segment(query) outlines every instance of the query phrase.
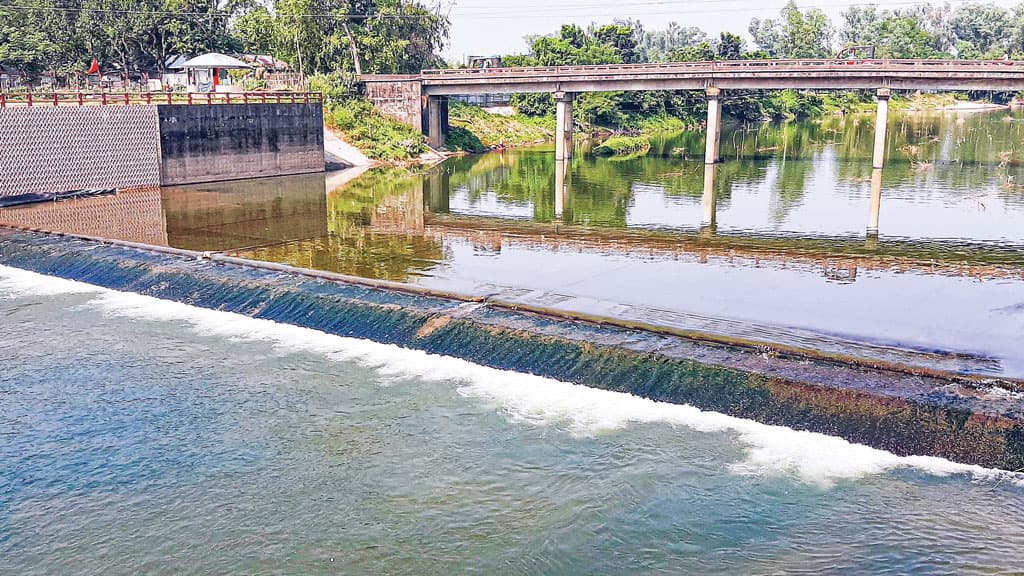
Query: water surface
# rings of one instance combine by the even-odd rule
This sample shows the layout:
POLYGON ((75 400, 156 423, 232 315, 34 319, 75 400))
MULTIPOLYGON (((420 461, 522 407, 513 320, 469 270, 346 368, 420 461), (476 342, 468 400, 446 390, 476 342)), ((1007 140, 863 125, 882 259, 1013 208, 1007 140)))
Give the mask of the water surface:
POLYGON ((832 351, 857 347, 884 359, 888 350, 954 353, 965 359, 958 372, 1024 379, 1024 180, 1019 142, 1024 141, 1024 115, 1007 112, 960 115, 894 115, 889 133, 888 162, 881 179, 878 233, 868 233, 873 174, 871 166, 872 118, 863 116, 728 128, 722 139, 723 162, 707 173, 702 161, 703 137, 698 132, 654 137, 650 155, 632 159, 595 158, 582 143, 570 165, 556 165, 550 146, 453 159, 423 173, 381 168, 351 180, 317 175, 189 186, 0 212, 2 221, 213 251, 372 278, 382 278, 592 314, 612 316, 677 328, 832 351), (707 219, 706 203, 713 191, 713 223, 707 219))
POLYGON ((0 574, 234 574, 455 574, 468 573, 595 574, 846 572, 888 574, 1013 573, 1024 563, 1024 488, 1016 477, 928 458, 902 458, 833 438, 775 427, 400 349, 65 281, 0 267, 0 311, 6 332, 0 350, 0 530, 0 574))

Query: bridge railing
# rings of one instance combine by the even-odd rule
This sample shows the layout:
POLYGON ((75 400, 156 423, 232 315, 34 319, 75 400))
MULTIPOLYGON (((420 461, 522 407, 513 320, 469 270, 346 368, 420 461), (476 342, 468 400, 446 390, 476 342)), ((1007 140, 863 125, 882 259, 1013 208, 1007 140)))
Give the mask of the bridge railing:
POLYGON ((204 104, 214 105, 221 104, 322 103, 323 97, 320 92, 268 92, 210 93, 152 92, 37 92, 0 92, 0 108, 19 107, 91 106, 157 104, 171 105, 204 104))
POLYGON ((653 73, 676 73, 681 72, 700 73, 766 70, 825 70, 848 71, 852 69, 869 69, 876 72, 891 71, 907 71, 915 68, 938 71, 942 70, 962 72, 993 71, 1000 70, 1024 72, 1024 61, 984 60, 870 59, 791 59, 787 60, 746 60, 593 65, 563 66, 541 66, 494 68, 442 69, 422 70, 422 76, 426 79, 460 77, 501 77, 521 75, 533 76, 546 75, 563 75, 605 73, 617 73, 632 74, 648 72, 653 73))

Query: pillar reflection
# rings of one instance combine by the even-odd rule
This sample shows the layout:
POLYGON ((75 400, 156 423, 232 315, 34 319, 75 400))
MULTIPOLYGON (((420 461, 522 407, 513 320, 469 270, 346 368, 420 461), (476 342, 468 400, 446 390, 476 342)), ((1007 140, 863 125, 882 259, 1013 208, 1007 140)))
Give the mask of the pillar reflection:
POLYGON ((871 183, 871 192, 869 214, 869 220, 867 230, 869 236, 873 235, 877 237, 879 229, 880 209, 882 181, 882 168, 876 168, 872 170, 871 183))
POLYGON ((705 164, 704 171, 703 202, 703 214, 701 224, 701 233, 708 235, 714 234, 717 224, 717 197, 716 188, 717 164, 705 164))
POLYGON ((555 218, 567 221, 571 220, 571 208, 567 213, 566 208, 570 204, 571 184, 571 179, 570 160, 556 160, 555 165, 555 177, 554 196, 555 218))

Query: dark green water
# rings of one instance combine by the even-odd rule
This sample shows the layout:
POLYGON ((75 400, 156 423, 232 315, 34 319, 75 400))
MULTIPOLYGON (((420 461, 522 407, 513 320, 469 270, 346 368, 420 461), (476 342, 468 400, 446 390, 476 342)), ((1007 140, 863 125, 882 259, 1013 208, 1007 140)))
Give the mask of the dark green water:
POLYGON ((0 574, 604 574, 745 574, 764 573, 972 574, 1015 573, 1024 561, 1024 491, 1018 477, 927 458, 904 458, 832 438, 626 396, 241 316, 82 285, 0 266, 0 310, 5 332, 0 348, 0 539, 0 574))

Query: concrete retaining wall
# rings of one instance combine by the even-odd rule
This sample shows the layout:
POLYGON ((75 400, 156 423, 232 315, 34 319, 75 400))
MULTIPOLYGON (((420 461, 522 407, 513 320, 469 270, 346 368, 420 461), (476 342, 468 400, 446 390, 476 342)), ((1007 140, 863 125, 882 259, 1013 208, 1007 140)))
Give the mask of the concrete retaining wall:
POLYGON ((323 116, 320 103, 272 104, 83 106, 16 108, 0 108, 0 196, 62 192, 86 188, 124 188, 195 183, 324 171, 323 116))
POLYGON ((388 76, 377 76, 378 80, 367 81, 365 85, 367 97, 379 111, 408 125, 419 131, 424 131, 423 109, 424 105, 421 95, 421 84, 418 77, 388 76))
POLYGON ((323 126, 322 106, 318 103, 303 104, 227 104, 223 105, 159 106, 160 142, 162 157, 160 175, 162 185, 183 184, 318 172, 324 171, 323 126))
POLYGON ((127 106, 8 108, 0 109, 0 196, 59 192, 87 188, 157 186, 160 182, 160 166, 157 107, 147 105, 127 106))

